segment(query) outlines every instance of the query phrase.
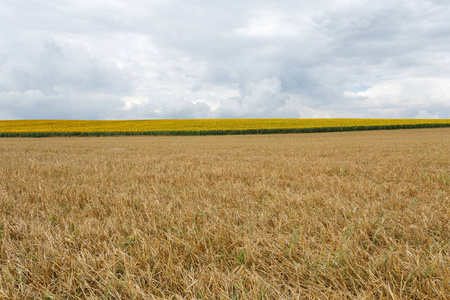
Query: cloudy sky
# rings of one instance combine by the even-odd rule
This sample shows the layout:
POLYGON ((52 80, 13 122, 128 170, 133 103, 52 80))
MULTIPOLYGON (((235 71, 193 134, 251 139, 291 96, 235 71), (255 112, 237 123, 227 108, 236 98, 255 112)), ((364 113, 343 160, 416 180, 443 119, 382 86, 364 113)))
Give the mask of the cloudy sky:
POLYGON ((313 117, 430 118, 450 118, 450 1, 444 0, 291 0, 71 0, 0 0, 0 119, 143 119, 168 118, 313 117))

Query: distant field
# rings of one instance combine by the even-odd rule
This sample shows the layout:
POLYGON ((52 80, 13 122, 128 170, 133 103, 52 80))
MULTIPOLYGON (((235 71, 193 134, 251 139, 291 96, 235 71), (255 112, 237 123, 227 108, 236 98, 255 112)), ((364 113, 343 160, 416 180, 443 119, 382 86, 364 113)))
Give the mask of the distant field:
POLYGON ((450 119, 197 119, 187 120, 144 120, 122 121, 93 121, 71 120, 22 120, 0 121, 0 137, 34 137, 57 136, 93 136, 116 135, 213 135, 236 134, 275 133, 317 132, 349 131, 383 129, 412 128, 441 127, 450 127, 450 119))
POLYGON ((4 138, 0 142, 0 299, 450 299, 450 128, 387 131, 240 136, 181 136, 86 138, 4 138))

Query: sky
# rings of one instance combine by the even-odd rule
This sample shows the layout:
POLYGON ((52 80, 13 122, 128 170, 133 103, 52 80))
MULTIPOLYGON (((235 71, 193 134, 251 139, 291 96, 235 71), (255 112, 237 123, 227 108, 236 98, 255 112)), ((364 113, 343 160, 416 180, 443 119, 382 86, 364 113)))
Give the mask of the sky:
POLYGON ((271 118, 450 118, 450 0, 299 0, 293 1, 281 0, 54 0, 0 0, 0 119, 93 119, 271 118))

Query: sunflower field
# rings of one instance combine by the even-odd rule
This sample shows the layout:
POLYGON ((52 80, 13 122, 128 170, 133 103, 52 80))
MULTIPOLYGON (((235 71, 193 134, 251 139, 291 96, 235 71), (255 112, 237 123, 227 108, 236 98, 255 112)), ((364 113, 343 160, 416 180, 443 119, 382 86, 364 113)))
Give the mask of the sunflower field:
POLYGON ((12 120, 0 121, 0 137, 37 137, 60 136, 106 136, 129 135, 212 135, 290 133, 329 132, 386 129, 424 128, 441 127, 450 127, 450 119, 340 119, 336 118, 316 119, 301 118, 295 119, 181 119, 159 120, 125 120, 115 121, 97 120, 93 121, 85 120, 12 120))

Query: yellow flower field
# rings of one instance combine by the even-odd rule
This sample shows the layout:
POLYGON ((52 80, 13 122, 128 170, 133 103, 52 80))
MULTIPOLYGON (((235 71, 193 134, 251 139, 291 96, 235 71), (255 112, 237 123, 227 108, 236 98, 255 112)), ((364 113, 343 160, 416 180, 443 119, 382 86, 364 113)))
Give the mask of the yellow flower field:
POLYGON ((340 131, 374 129, 412 128, 427 127, 450 127, 450 119, 331 119, 326 119, 192 119, 170 120, 151 120, 97 121, 77 120, 14 120, 0 121, 0 136, 24 136, 73 135, 91 135, 95 134, 108 135, 131 134, 233 134, 303 132, 328 131, 340 131))

